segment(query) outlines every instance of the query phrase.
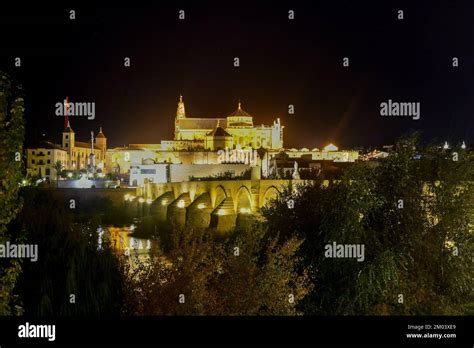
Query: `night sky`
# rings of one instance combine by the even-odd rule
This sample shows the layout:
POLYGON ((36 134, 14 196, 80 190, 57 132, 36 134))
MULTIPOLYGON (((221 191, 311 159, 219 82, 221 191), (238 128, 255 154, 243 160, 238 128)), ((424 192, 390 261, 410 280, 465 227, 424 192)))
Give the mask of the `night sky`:
POLYGON ((78 140, 88 140, 89 132, 102 126, 110 147, 133 143, 158 143, 163 139, 172 139, 178 96, 183 94, 187 117, 225 117, 237 108, 237 101, 241 99, 243 109, 253 115, 255 124, 270 124, 278 116, 285 126, 285 147, 321 147, 331 141, 343 148, 390 144, 407 131, 420 130, 425 141, 474 142, 474 1, 378 1, 246 2, 238 1, 204 2, 129 2, 131 7, 97 8, 65 4, 54 6, 19 4, 8 8, 3 0, 0 6, 0 69, 10 74, 24 89, 27 105, 27 143, 43 138, 59 142, 64 123, 64 119, 55 115, 55 104, 68 96, 71 102, 96 102, 96 118, 75 117, 70 120, 78 140), (380 103, 389 100, 421 103, 421 120, 415 121, 408 117, 386 118, 380 116, 380 103), (14 67, 14 57, 22 57, 22 68, 14 67), (342 57, 350 57, 350 67, 342 67, 342 57), (69 9, 76 9, 76 20, 69 20, 69 9), (452 57, 459 57, 459 68, 452 68, 452 57), (178 20, 179 9, 185 10, 186 20, 178 20), (131 57, 131 68, 124 67, 124 57, 131 57), (233 57, 240 57, 240 68, 233 67, 233 57), (288 104, 295 105, 295 115, 288 115, 288 104), (288 20, 289 9, 295 10, 295 20, 288 20), (404 10, 404 20, 397 20, 398 9, 404 10))

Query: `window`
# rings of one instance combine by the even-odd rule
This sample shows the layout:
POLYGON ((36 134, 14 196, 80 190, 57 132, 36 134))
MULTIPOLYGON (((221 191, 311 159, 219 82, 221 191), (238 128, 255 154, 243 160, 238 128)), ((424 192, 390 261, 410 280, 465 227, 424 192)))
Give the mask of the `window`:
POLYGON ((47 154, 50 155, 50 151, 48 151, 47 154))
POLYGON ((48 167, 45 171, 46 175, 50 175, 50 170, 48 167))
POLYGON ((35 164, 35 160, 33 158, 31 161, 32 164, 35 164))
POLYGON ((142 174, 156 174, 156 169, 141 169, 140 172, 142 174))
POLYGON ((32 155, 35 155, 35 151, 32 151, 32 155))
POLYGON ((48 158, 47 163, 48 164, 50 164, 50 160, 48 158))
POLYGON ((65 139, 68 139, 68 135, 65 135, 65 139))
POLYGON ((65 147, 68 148, 68 143, 65 143, 65 147))

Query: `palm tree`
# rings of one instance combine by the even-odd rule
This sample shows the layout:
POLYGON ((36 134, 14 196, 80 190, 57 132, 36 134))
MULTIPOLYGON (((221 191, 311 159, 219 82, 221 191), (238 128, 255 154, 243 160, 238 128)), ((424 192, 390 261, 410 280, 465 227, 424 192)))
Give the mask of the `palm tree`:
POLYGON ((56 170, 56 182, 58 182, 63 169, 64 168, 60 160, 57 160, 54 165, 54 169, 56 170))

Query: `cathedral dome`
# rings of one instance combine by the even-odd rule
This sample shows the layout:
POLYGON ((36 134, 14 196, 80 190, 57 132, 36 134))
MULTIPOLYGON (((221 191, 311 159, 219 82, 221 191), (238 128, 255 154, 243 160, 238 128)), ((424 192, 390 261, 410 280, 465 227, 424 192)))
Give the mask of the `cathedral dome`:
POLYGON ((253 117, 241 108, 241 104, 239 101, 238 105, 238 109, 233 112, 228 116, 230 117, 253 117))

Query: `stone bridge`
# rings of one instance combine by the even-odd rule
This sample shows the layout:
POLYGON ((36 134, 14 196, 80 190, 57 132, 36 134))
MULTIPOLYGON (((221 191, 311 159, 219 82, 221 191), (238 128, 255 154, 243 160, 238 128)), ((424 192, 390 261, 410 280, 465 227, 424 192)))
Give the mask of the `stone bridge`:
POLYGON ((213 227, 221 231, 227 230, 242 222, 248 221, 262 207, 271 199, 275 198, 290 182, 294 185, 303 184, 306 180, 259 180, 227 180, 205 181, 193 181, 169 183, 148 183, 137 189, 137 194, 150 203, 150 213, 155 215, 158 220, 170 222, 181 225, 189 225, 200 228, 213 227))

